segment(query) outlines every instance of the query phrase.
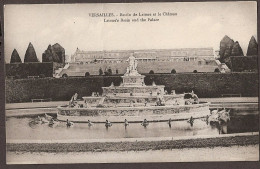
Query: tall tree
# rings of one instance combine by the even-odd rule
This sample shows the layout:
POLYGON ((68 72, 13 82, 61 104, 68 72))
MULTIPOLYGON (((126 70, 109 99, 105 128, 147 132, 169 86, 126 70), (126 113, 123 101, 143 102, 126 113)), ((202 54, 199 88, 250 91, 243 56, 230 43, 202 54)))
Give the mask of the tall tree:
POLYGON ((254 36, 252 36, 249 42, 248 48, 247 51, 247 56, 259 55, 258 54, 258 45, 256 39, 255 40, 254 36))
POLYGON ((57 61, 60 63, 65 63, 65 49, 58 43, 54 43, 56 44, 52 45, 52 48, 54 52, 55 52, 58 57, 57 61))
POLYGON ((52 62, 65 63, 65 51, 63 47, 57 43, 53 45, 49 45, 48 47, 42 55, 42 62, 52 62))
POLYGON ((233 46, 234 45, 234 41, 227 36, 226 34, 220 42, 220 49, 219 53, 220 57, 220 61, 223 63, 225 59, 229 57, 231 55, 233 46))
POLYGON ((47 49, 42 55, 42 62, 56 62, 60 63, 60 61, 59 57, 56 53, 53 48, 53 46, 49 45, 47 49))
POLYGON ((14 49, 11 55, 11 58, 10 63, 22 63, 21 59, 16 49, 14 49))
POLYGON ((35 50, 32 44, 30 43, 32 42, 30 42, 27 49, 25 55, 24 60, 25 64, 27 62, 39 62, 39 61, 36 54, 35 50))
POLYGON ((231 56, 244 56, 242 49, 240 46, 239 42, 237 41, 236 41, 233 46, 231 54, 231 56))

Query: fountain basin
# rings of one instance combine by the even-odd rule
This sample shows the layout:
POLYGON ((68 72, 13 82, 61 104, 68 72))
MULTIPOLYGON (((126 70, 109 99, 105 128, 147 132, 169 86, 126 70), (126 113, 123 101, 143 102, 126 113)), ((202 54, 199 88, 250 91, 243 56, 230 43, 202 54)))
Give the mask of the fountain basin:
POLYGON ((210 114, 209 103, 205 102, 204 103, 189 105, 156 106, 142 107, 110 107, 106 108, 100 107, 78 108, 70 108, 69 106, 63 107, 58 107, 57 120, 64 121, 68 120, 74 122, 86 122, 89 120, 93 122, 103 122, 107 120, 114 122, 124 122, 125 119, 130 122, 140 122, 146 119, 149 121, 166 121, 170 119, 175 120, 179 120, 188 119, 192 116, 194 118, 200 118, 205 117, 210 114))

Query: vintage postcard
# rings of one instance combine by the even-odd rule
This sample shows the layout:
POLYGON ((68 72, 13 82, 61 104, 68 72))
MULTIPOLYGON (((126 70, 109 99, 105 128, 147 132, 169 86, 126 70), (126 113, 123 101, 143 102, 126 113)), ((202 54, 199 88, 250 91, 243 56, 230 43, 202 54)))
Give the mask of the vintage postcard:
POLYGON ((4 37, 6 108, 6 164, 53 164, 76 163, 128 163, 151 162, 195 162, 218 161, 259 161, 259 140, 258 75, 257 2, 225 2, 176 2, 144 3, 108 3, 54 4, 4 4, 4 37))

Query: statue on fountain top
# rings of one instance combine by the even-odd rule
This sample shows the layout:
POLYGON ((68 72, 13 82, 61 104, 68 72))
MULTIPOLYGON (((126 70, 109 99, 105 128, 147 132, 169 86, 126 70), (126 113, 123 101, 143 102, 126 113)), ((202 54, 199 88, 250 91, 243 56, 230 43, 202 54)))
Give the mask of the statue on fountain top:
POLYGON ((128 75, 133 76, 140 75, 137 70, 137 61, 133 55, 132 53, 131 55, 127 60, 129 63, 129 65, 128 65, 126 73, 123 75, 128 76, 130 76, 128 75))

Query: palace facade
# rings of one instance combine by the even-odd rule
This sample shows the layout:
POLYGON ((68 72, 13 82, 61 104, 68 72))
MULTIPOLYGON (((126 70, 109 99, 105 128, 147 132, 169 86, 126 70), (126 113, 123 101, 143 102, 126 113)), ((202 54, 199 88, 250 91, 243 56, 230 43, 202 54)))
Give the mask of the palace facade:
POLYGON ((132 53, 139 62, 160 61, 194 61, 204 59, 214 59, 215 57, 213 48, 191 48, 169 49, 158 49, 136 50, 121 50, 99 51, 87 51, 79 50, 78 47, 76 51, 71 57, 71 62, 78 63, 88 64, 91 63, 119 63, 124 62, 129 58, 132 53))

